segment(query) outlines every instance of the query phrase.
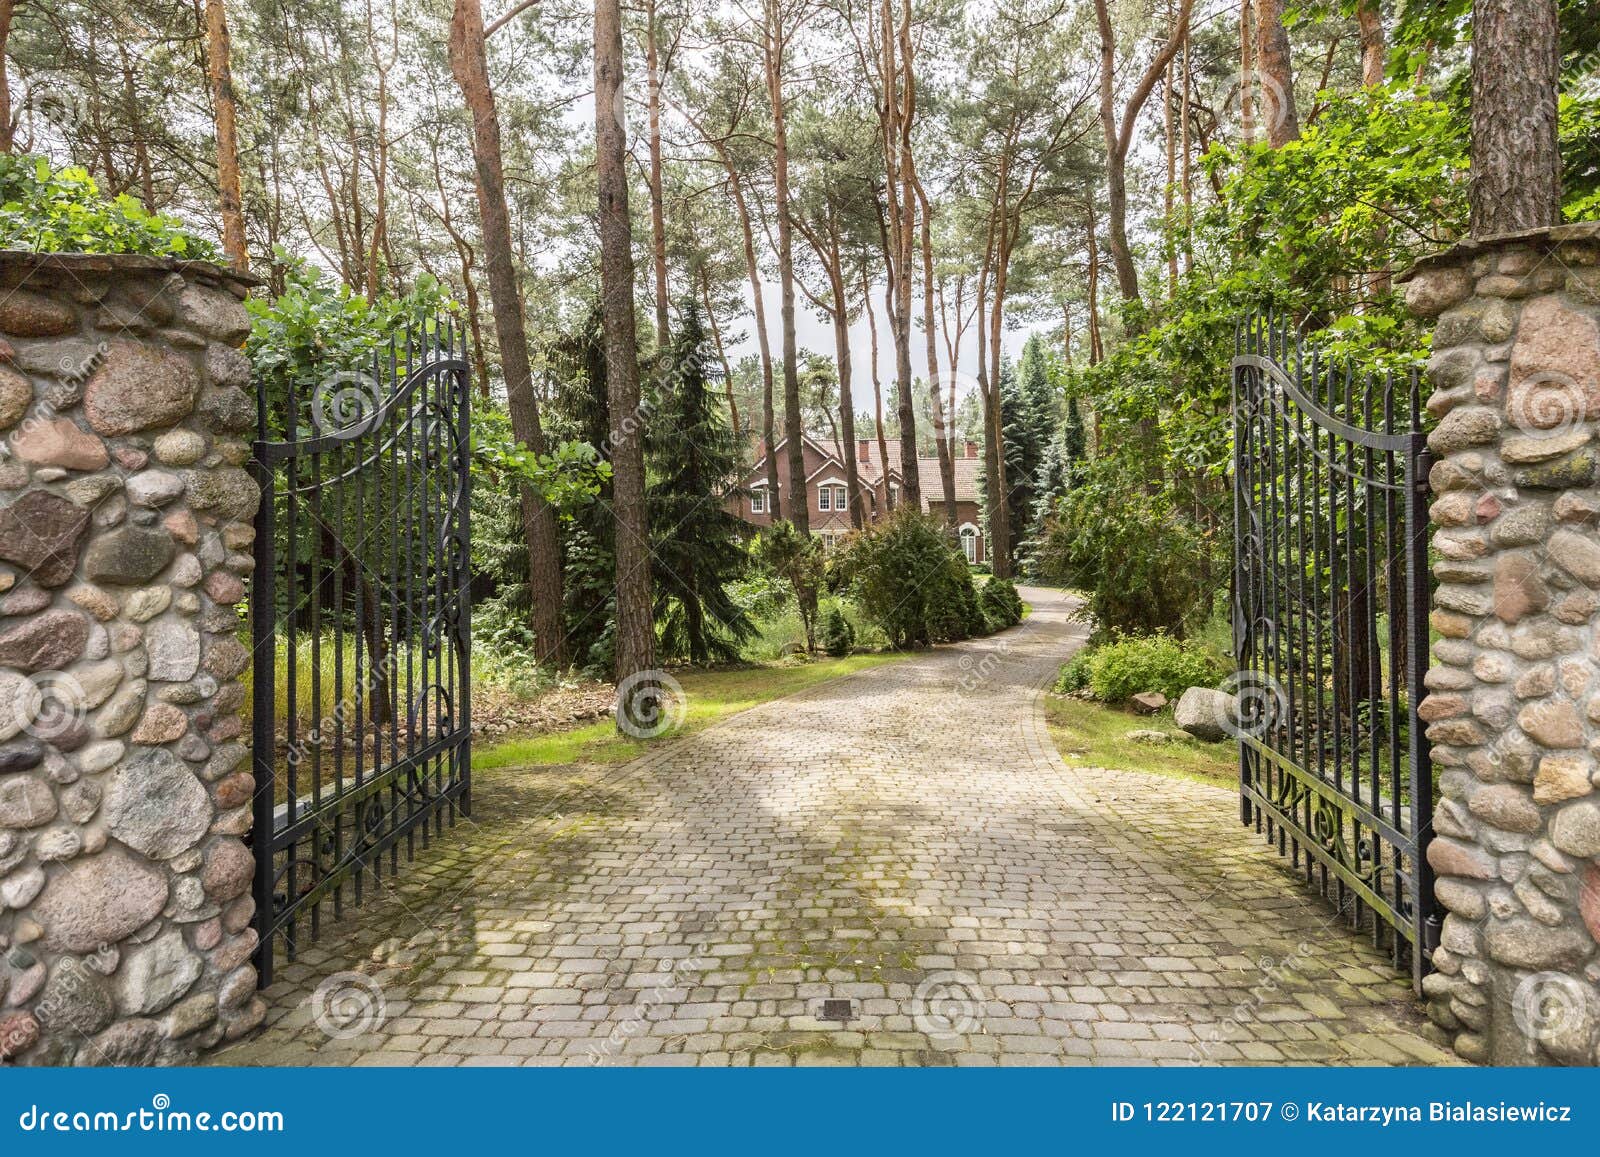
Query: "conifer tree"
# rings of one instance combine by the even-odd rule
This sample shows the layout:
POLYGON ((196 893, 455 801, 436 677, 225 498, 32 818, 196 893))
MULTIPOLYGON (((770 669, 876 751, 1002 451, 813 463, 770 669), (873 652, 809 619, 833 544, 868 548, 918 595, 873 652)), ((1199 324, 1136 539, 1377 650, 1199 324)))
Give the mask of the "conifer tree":
POLYGON ((708 343, 697 308, 691 301, 671 345, 672 355, 655 385, 646 442, 648 475, 647 499, 656 585, 654 615, 659 626, 661 654, 701 663, 737 658, 738 643, 749 637, 754 627, 745 613, 729 596, 725 585, 741 576, 748 562, 741 540, 745 524, 724 506, 730 481, 738 475, 739 447, 706 376, 708 343))

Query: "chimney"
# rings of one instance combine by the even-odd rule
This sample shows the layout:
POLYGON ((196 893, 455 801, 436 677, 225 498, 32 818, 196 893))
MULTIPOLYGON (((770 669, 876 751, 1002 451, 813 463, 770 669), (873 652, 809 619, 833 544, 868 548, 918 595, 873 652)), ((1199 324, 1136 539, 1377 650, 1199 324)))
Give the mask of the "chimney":
POLYGON ((965 457, 968 459, 976 459, 978 456, 978 447, 975 441, 968 439, 965 443, 965 457))
POLYGON ((871 458, 870 452, 871 444, 870 439, 858 439, 858 460, 861 464, 866 465, 870 464, 871 458))

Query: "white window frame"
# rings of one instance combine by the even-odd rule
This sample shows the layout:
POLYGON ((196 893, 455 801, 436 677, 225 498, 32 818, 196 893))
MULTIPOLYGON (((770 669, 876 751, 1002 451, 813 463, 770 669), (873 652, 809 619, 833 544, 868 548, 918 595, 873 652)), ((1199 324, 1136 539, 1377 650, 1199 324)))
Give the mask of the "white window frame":
POLYGON ((980 532, 977 526, 969 522, 961 525, 958 530, 958 537, 966 555, 969 565, 976 565, 980 532))
POLYGON ((750 496, 750 510, 752 514, 764 514, 768 512, 768 497, 765 485, 752 488, 750 496))
POLYGON ((820 511, 842 513, 848 511, 848 494, 844 483, 829 480, 818 484, 818 507, 820 511))

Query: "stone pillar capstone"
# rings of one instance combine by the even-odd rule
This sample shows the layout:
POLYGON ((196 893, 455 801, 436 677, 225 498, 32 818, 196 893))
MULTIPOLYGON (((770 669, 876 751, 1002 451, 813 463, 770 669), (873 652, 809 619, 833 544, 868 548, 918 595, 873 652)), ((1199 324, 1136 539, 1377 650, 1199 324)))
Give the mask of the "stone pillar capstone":
POLYGON ((1595 436, 1600 427, 1600 225, 1592 222, 1467 243, 1423 262, 1407 276, 1406 300, 1414 314, 1435 320, 1428 407, 1439 421, 1430 437, 1434 568, 1438 582, 1431 619, 1435 661, 1420 708, 1440 782, 1429 860, 1437 874, 1436 896, 1448 913, 1425 987, 1431 1018, 1450 1032, 1460 1056, 1502 1064, 1600 1064, 1600 796, 1596 789, 1600 734, 1600 498, 1595 436))
POLYGON ((179 1064, 258 1025, 266 1009, 256 993, 249 831, 254 783, 247 769, 241 676, 249 663, 238 611, 249 575, 257 488, 246 468, 255 412, 249 363, 240 349, 249 327, 241 300, 250 283, 207 264, 149 257, 2 253, 0 257, 0 1064, 179 1064))

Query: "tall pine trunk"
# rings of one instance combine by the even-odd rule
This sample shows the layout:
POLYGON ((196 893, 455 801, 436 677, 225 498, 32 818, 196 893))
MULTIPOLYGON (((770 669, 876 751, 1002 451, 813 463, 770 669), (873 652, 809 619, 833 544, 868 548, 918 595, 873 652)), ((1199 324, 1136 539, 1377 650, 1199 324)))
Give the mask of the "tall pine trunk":
MULTIPOLYGON (((482 15, 478 0, 456 0, 448 48, 452 72, 461 89, 472 120, 476 183, 484 241, 484 267, 490 293, 513 434, 517 441, 535 454, 547 452, 532 381, 523 308, 517 280, 504 184, 501 142, 496 104, 488 76, 482 15)), ((523 486, 521 510, 528 550, 535 652, 537 660, 559 665, 565 657, 561 625, 562 577, 555 514, 542 496, 523 486)))
POLYGON ((1257 17, 1256 37, 1261 100, 1261 114, 1266 123, 1268 142, 1275 149, 1299 137, 1300 132, 1294 97, 1294 84, 1291 52, 1288 37, 1282 21, 1283 0, 1254 0, 1257 17))
POLYGON ((870 295, 870 283, 865 262, 862 271, 863 309, 868 322, 871 374, 874 394, 876 439, 880 457, 880 466, 884 483, 885 508, 891 512, 895 506, 888 478, 889 464, 885 429, 882 390, 878 363, 879 353, 878 333, 870 295))
POLYGON ((703 266, 699 270, 703 306, 722 370, 725 395, 729 413, 730 429, 736 442, 741 439, 741 423, 735 395, 732 370, 730 366, 713 306, 710 291, 709 275, 703 266))
POLYGON ((652 260, 655 296, 656 349, 659 357, 666 350, 668 343, 668 286, 660 118, 660 96, 662 81, 660 71, 655 0, 646 0, 646 61, 648 86, 649 188, 652 234, 652 260))
MULTIPOLYGON (((1116 38, 1107 0, 1094 0, 1100 41, 1100 112, 1106 147, 1109 241, 1122 300, 1126 303, 1140 302, 1137 270, 1132 257, 1127 228, 1126 163, 1138 117, 1153 88, 1181 46, 1187 33, 1193 0, 1181 0, 1166 43, 1149 64, 1127 99, 1119 126, 1114 100, 1116 63, 1116 38)), ((1248 84, 1248 73, 1242 79, 1242 84, 1248 84)))
POLYGON ((634 307, 634 275, 626 151, 621 106, 623 66, 620 0, 595 0, 595 52, 596 164, 601 252, 602 313, 612 430, 613 510, 615 522, 616 677, 619 682, 654 666, 654 630, 640 404, 639 372, 634 307))
POLYGON ((1356 10, 1359 32, 1361 54, 1363 85, 1367 87, 1377 87, 1383 85, 1385 75, 1386 41, 1378 0, 1358 0, 1356 10))
POLYGON ((792 225, 789 213, 789 164, 783 84, 785 37, 778 0, 765 0, 767 17, 766 44, 767 84, 773 119, 774 171, 774 208, 777 221, 777 257, 780 275, 782 346, 784 386, 784 428, 789 479, 788 520, 804 534, 809 534, 809 505, 806 491, 804 455, 804 432, 797 363, 798 355, 795 322, 795 290, 792 251, 792 225))
POLYGON ((839 403, 841 434, 840 453, 843 461, 848 502, 852 525, 859 530, 865 523, 865 514, 860 485, 853 402, 852 361, 849 340, 849 306, 836 220, 830 216, 826 262, 833 307, 831 311, 835 343, 835 358, 839 387, 839 403))
POLYGON ((1558 145, 1557 102, 1560 67, 1558 0, 1478 0, 1474 7, 1472 57, 1471 233, 1477 238, 1558 224, 1561 219, 1561 159, 1558 145))
POLYGON ((736 170, 725 146, 717 145, 718 153, 724 165, 741 228, 742 245, 751 292, 762 379, 762 426, 763 452, 765 456, 768 510, 774 523, 781 517, 781 505, 775 431, 776 422, 774 373, 766 322, 763 287, 755 247, 750 214, 736 170))
MULTIPOLYGON (((204 0, 205 37, 207 72, 211 90, 217 151, 218 185, 223 249, 231 267, 241 273, 247 270, 248 260, 243 212, 237 136, 237 115, 231 68, 231 47, 224 0, 204 0)), ((9 29, 11 4, 5 4, 4 22, 9 29)), ((7 139, 9 143, 9 109, 6 109, 7 139)))
MULTIPOLYGON (((951 429, 942 401, 935 328, 934 303, 933 257, 930 204, 918 181, 917 184, 922 212, 920 229, 923 287, 923 305, 928 387, 947 526, 955 534, 959 522, 956 503, 954 469, 954 447, 951 429)), ((951 375, 956 372, 952 364, 951 375)))

